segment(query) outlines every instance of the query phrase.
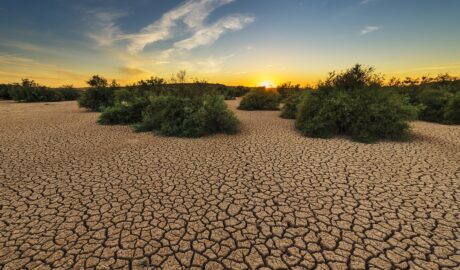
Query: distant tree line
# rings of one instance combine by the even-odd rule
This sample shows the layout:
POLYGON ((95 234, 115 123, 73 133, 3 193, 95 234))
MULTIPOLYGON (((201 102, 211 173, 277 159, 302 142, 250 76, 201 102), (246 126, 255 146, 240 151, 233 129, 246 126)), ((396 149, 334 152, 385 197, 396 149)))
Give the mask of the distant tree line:
POLYGON ((13 100, 19 102, 52 102, 74 100, 78 99, 81 91, 74 89, 72 85, 67 85, 57 88, 51 88, 44 86, 40 85, 34 81, 27 79, 23 79, 21 83, 9 84, 0 84, 0 99, 13 100))

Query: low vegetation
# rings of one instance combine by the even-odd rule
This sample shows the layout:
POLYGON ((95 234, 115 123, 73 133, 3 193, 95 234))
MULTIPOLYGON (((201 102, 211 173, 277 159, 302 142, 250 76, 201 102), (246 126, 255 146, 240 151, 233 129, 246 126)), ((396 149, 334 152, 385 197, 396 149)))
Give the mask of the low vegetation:
POLYGON ((15 86, 11 84, 0 84, 0 99, 5 100, 10 100, 12 99, 9 93, 11 88, 15 86))
POLYGON ((288 83, 282 84, 274 91, 259 88, 231 87, 219 84, 210 84, 204 81, 186 82, 186 73, 182 71, 175 75, 169 83, 158 77, 140 81, 132 85, 121 87, 114 81, 110 83, 104 78, 94 74, 87 82, 90 87, 83 92, 67 86, 52 89, 38 84, 32 80, 24 79, 18 84, 0 84, 0 99, 10 99, 20 102, 46 102, 78 99, 79 106, 89 110, 102 112, 97 123, 107 125, 133 125, 136 131, 152 131, 166 136, 197 137, 215 133, 236 133, 239 123, 224 101, 243 96, 238 108, 242 110, 278 110, 282 103, 281 118, 296 119, 296 127, 305 136, 327 138, 342 135, 349 136, 357 141, 371 143, 382 139, 393 140, 400 140, 407 137, 410 121, 417 119, 445 124, 460 124, 460 80, 447 75, 440 75, 434 78, 424 77, 420 80, 407 78, 403 80, 392 79, 384 86, 383 76, 374 72, 374 68, 358 65, 343 72, 331 72, 325 81, 319 83, 317 89, 302 88, 298 85, 288 83))
POLYGON ((276 93, 268 90, 262 89, 255 89, 243 96, 238 109, 243 110, 278 110, 280 103, 279 95, 276 93))
POLYGON ((19 102, 53 102, 62 101, 75 100, 80 96, 80 91, 76 90, 71 86, 64 86, 60 88, 51 88, 44 86, 39 85, 39 84, 32 80, 27 79, 23 79, 21 83, 17 84, 4 84, 0 85, 0 99, 13 100, 19 102))
POLYGON ((389 86, 385 87, 386 90, 400 94, 403 98, 407 98, 410 102, 412 104, 420 108, 420 114, 419 119, 425 121, 434 122, 444 124, 460 124, 460 123, 455 116, 460 114, 456 101, 460 92, 460 80, 447 74, 442 74, 435 77, 423 77, 420 79, 415 79, 407 78, 403 81, 395 79, 390 80, 389 86))
POLYGON ((279 100, 283 103, 287 101, 290 97, 295 96, 303 92, 304 89, 301 88, 299 84, 295 85, 294 85, 290 82, 286 82, 288 83, 284 83, 278 86, 276 90, 279 96, 279 100))
POLYGON ((232 112, 228 109, 223 97, 218 95, 207 95, 193 98, 169 95, 150 98, 150 102, 143 113, 143 118, 141 123, 135 125, 135 130, 139 132, 153 131, 159 134, 167 136, 190 137, 198 137, 216 133, 224 133, 231 134, 236 133, 239 122, 232 112))
POLYGON ((310 94, 310 91, 306 90, 303 91, 294 93, 286 98, 284 101, 284 104, 281 111, 281 117, 287 119, 296 119, 297 114, 298 106, 304 96, 310 94))
POLYGON ((228 108, 224 100, 225 93, 237 96, 241 93, 246 92, 244 88, 223 88, 218 85, 213 85, 202 82, 196 82, 192 84, 179 83, 165 84, 163 79, 155 78, 124 88, 118 88, 116 84, 108 85, 107 80, 98 76, 94 76, 88 83, 92 87, 80 98, 80 104, 89 109, 102 111, 98 123, 106 125, 133 125, 134 130, 138 132, 146 132, 151 131, 164 136, 191 137, 199 137, 216 133, 223 133, 232 134, 237 132, 239 121, 228 108))
POLYGON ((444 110, 444 121, 449 124, 460 125, 460 91, 458 91, 449 101, 446 106, 444 110))
POLYGON ((145 108, 148 106, 149 102, 145 99, 138 99, 134 101, 127 103, 118 103, 112 107, 108 107, 103 111, 98 120, 98 124, 109 125, 126 125, 138 123, 142 121, 142 114, 145 108))
POLYGON ((114 81, 109 85, 108 81, 104 78, 97 75, 93 75, 87 83, 90 87, 89 89, 83 92, 78 100, 79 106, 87 109, 91 111, 102 111, 107 108, 115 105, 115 91, 118 87, 117 83, 114 81))
POLYGON ((381 91, 381 77, 374 74, 373 69, 358 65, 342 73, 331 73, 328 79, 319 85, 319 89, 303 96, 298 106, 296 126, 304 136, 324 138, 329 138, 339 135, 347 135, 358 141, 367 143, 374 142, 380 139, 400 140, 405 138, 409 128, 408 121, 415 119, 418 111, 416 107, 410 104, 399 96, 393 93, 381 91))

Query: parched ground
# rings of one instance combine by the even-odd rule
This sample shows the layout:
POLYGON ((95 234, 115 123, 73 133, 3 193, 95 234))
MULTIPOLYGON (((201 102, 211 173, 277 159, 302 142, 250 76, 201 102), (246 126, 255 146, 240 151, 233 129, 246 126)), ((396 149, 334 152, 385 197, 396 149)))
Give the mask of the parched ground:
MULTIPOLYGON (((164 138, 148 134, 135 134, 127 127, 100 126, 95 123, 98 114, 79 110, 75 102, 26 104, 0 102, 0 269, 259 269, 460 269, 460 126, 448 126, 419 122, 413 124, 414 141, 407 143, 385 142, 371 145, 359 144, 343 138, 328 140, 304 138, 295 131, 292 121, 280 119, 277 112, 236 112, 242 123, 242 132, 235 136, 220 135, 199 139, 164 138)), ((229 102, 234 109, 237 102, 229 102)))

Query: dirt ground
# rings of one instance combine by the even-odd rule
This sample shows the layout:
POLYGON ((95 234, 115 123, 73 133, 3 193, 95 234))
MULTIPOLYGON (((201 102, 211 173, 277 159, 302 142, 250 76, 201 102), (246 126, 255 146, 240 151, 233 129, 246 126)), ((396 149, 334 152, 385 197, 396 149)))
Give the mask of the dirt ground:
MULTIPOLYGON (((242 131, 235 136, 220 135, 197 139, 164 138, 150 134, 135 134, 128 127, 96 125, 98 114, 81 111, 75 102, 23 104, 0 101, 0 269, 283 269, 460 269, 460 126, 448 126, 419 122, 413 124, 414 141, 404 143, 385 142, 369 145, 356 143, 344 138, 327 140, 304 138, 295 131, 292 121, 280 119, 277 112, 236 112, 242 123, 242 131)), ((234 109, 237 103, 233 100, 229 105, 234 109)))

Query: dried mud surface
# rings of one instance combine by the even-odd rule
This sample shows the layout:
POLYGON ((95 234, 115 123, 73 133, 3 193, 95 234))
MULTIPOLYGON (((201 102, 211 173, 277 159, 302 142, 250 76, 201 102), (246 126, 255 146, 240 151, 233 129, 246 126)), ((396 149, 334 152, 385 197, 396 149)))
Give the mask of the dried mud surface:
MULTIPOLYGON (((236 112, 242 123, 242 131, 236 136, 219 135, 198 139, 163 138, 150 134, 135 134, 127 127, 100 126, 95 123, 98 114, 79 110, 75 102, 23 104, 0 101, 0 269, 328 269, 460 269, 460 127, 417 122, 413 124, 414 141, 407 143, 384 142, 371 145, 359 144, 343 138, 328 140, 304 138, 295 131, 292 121, 280 119, 277 112, 236 112)), ((238 102, 232 101, 229 105, 234 109, 238 102)))

